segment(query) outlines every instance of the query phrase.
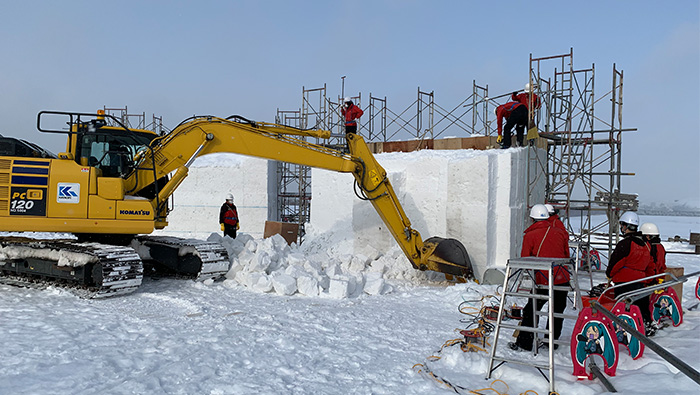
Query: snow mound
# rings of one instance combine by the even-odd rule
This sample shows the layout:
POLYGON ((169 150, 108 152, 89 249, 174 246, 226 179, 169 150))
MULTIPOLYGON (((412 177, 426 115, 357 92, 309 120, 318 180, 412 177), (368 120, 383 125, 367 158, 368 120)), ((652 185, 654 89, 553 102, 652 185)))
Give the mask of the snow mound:
POLYGON ((231 262, 231 267, 225 278, 224 285, 229 287, 242 286, 254 292, 263 293, 274 293, 285 296, 297 294, 312 297, 325 297, 337 299, 354 298, 364 294, 373 295, 380 295, 392 292, 396 287, 409 287, 429 282, 444 281, 444 274, 432 272, 422 272, 414 269, 399 247, 395 246, 384 254, 374 250, 369 256, 351 254, 352 241, 332 233, 316 233, 310 225, 304 243, 300 246, 295 243, 289 246, 282 236, 277 235, 264 239, 256 239, 245 233, 239 233, 235 240, 212 232, 207 241, 220 243, 227 249, 231 262))

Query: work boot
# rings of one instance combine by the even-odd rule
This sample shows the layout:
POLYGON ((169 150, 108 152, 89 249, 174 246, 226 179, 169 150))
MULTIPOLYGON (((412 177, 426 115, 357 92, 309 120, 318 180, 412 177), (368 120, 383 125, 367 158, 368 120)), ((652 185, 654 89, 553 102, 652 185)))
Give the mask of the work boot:
POLYGON ((652 321, 647 321, 649 322, 645 322, 645 336, 647 337, 651 337, 655 335, 659 328, 657 324, 656 323, 652 321))
MULTIPOLYGON (((541 341, 539 341, 539 345, 538 348, 543 348, 541 347, 548 348, 549 348, 549 341, 547 337, 546 337, 541 341)), ((554 350, 557 350, 559 347, 559 345, 555 343, 554 346, 554 350)))
POLYGON ((519 344, 516 342, 509 342, 508 345, 509 348, 515 351, 532 351, 531 346, 529 347, 523 346, 519 344))

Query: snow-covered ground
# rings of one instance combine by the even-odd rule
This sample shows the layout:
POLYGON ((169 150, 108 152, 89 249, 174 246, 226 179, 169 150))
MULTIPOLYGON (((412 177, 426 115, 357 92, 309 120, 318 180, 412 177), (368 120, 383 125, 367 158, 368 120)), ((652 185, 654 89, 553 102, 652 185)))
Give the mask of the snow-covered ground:
MULTIPOLYGON (((252 240, 242 235, 233 243, 228 239, 222 241, 234 254, 234 268, 224 281, 201 283, 177 279, 145 279, 141 288, 131 295, 100 300, 85 300, 58 289, 35 290, 0 285, 0 331, 4 334, 0 355, 0 394, 310 394, 446 394, 455 392, 437 378, 472 391, 492 387, 502 394, 547 393, 548 384, 536 369, 507 363, 495 371, 491 380, 486 380, 487 352, 464 352, 457 346, 441 348, 448 340, 460 338, 458 331, 467 327, 470 318, 457 309, 464 300, 474 307, 495 302, 496 287, 472 283, 450 285, 424 273, 415 272, 396 249, 372 257, 352 256, 342 247, 347 235, 319 234, 309 238, 303 247, 288 248, 271 240, 252 240), (293 294, 288 281, 281 281, 283 273, 297 280, 293 294)), ((700 387, 648 349, 642 358, 634 361, 622 351, 616 376, 609 379, 620 392, 628 394, 696 394, 700 387)), ((652 339, 700 371, 700 312, 687 310, 699 302, 694 295, 697 275, 683 285, 684 324, 663 329, 652 339)), ((562 394, 597 394, 606 392, 600 382, 575 379, 568 350, 561 348, 555 352, 557 391, 562 394)), ((700 218, 642 217, 642 221, 656 222, 663 235, 700 231, 700 218)), ((684 266, 686 274, 700 270, 700 255, 668 254, 668 266, 684 266)), ((505 330, 499 343, 502 347, 512 338, 505 330)), ((570 335, 574 322, 565 322, 564 337, 570 335)))

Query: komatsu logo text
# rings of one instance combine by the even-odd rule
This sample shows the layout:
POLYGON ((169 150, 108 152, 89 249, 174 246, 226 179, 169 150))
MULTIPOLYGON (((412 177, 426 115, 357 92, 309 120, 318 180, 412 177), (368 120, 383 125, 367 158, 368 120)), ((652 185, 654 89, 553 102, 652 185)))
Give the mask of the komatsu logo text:
POLYGON ((150 211, 146 210, 120 210, 120 215, 135 215, 144 216, 150 215, 150 211))

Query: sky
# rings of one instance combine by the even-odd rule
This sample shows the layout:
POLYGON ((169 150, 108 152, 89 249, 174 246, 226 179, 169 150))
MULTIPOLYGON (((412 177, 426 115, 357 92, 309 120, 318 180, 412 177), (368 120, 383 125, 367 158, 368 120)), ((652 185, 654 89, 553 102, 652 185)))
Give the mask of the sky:
MULTIPOLYGON (((165 125, 172 128, 190 115, 241 115, 252 119, 273 122, 277 110, 299 110, 302 100, 302 89, 327 87, 329 98, 340 97, 343 77, 345 94, 387 97, 390 108, 406 108, 416 99, 416 90, 434 91, 437 104, 450 109, 470 95, 473 81, 489 87, 490 95, 521 89, 528 77, 529 58, 566 54, 573 47, 575 68, 583 69, 595 64, 597 97, 603 97, 610 89, 613 64, 624 73, 623 127, 638 129, 624 136, 621 171, 637 174, 622 180, 622 193, 638 193, 642 203, 684 201, 700 203, 700 5, 697 0, 659 1, 520 2, 410 1, 272 1, 122 1, 118 3, 86 1, 54 2, 45 1, 13 2, 3 6, 0 28, 0 46, 5 54, 0 65, 0 134, 24 138, 55 152, 64 150, 64 136, 39 133, 36 129, 36 114, 43 110, 92 112, 101 108, 128 108, 130 113, 162 116, 165 125)), ((605 119, 609 107, 597 104, 605 119)))
MULTIPOLYGON (((450 340, 462 340, 459 330, 474 329, 475 311, 498 303, 497 286, 471 282, 453 285, 412 269, 397 246, 375 260, 348 254, 346 249, 328 249, 328 239, 352 241, 351 233, 311 235, 303 245, 288 247, 280 237, 261 240, 241 232, 235 240, 212 234, 209 240, 222 243, 231 253, 233 267, 223 280, 198 282, 184 279, 146 278, 138 289, 128 295, 102 299, 82 299, 60 288, 35 289, 0 285, 0 330, 4 338, 0 353, 0 393, 13 394, 350 394, 455 394, 442 380, 463 388, 459 393, 548 394, 548 384, 534 368, 510 363, 496 369, 490 380, 485 380, 489 357, 487 351, 463 352, 458 343, 448 347, 450 340)), ((633 360, 621 345, 615 377, 607 378, 619 393, 659 395, 661 388, 672 394, 696 394, 698 385, 647 348, 639 359, 633 360)), ((697 371, 700 367, 699 348, 700 313, 697 308, 696 275, 682 285, 683 323, 659 330, 652 340, 697 371)), ((578 380, 572 373, 572 359, 567 346, 554 351, 556 390, 561 394, 588 395, 607 393, 598 380, 578 380)), ((521 360, 547 361, 546 348, 536 356, 507 349, 513 331, 501 330, 496 355, 521 360)), ((700 270, 700 256, 691 254, 668 254, 668 267, 684 267, 686 275, 700 270)), ((696 223, 690 217, 654 217, 654 221, 670 235, 684 227, 677 222, 696 223)), ((561 340, 572 338, 574 320, 565 320, 561 340)), ((689 250, 688 243, 664 243, 669 251, 689 250)), ((595 285, 605 280, 602 271, 594 274, 595 285)), ((579 281, 585 288, 590 281, 585 276, 579 281)), ((526 300, 518 297, 516 304, 522 308, 526 300)), ((578 314, 570 305, 566 313, 578 314)))

